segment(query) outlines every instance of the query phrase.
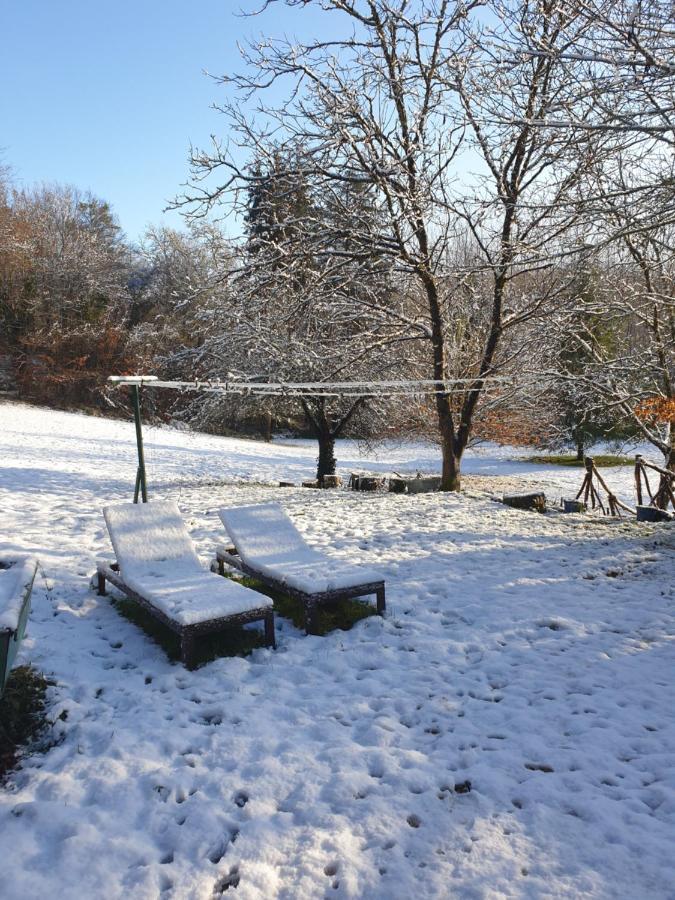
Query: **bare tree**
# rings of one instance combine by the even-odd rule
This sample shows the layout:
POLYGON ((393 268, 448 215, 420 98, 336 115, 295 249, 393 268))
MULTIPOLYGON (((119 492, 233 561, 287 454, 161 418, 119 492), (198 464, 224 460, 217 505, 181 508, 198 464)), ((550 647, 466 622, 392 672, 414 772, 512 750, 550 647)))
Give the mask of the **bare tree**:
POLYGON ((11 327, 20 332, 72 327, 101 321, 110 315, 119 315, 127 300, 126 281, 129 268, 129 253, 120 229, 107 203, 75 188, 53 185, 12 192, 10 199, 11 217, 10 227, 5 232, 5 242, 0 251, 13 259, 15 264, 15 290, 6 295, 3 312, 11 327))
POLYGON ((578 5, 578 14, 587 25, 571 46, 558 52, 560 63, 577 71, 577 99, 570 107, 552 112, 545 125, 584 133, 591 148, 592 161, 579 185, 580 263, 587 271, 601 272, 602 285, 592 298, 579 296, 558 325, 589 363, 584 374, 565 369, 563 381, 599 419, 613 418, 634 428, 663 453, 669 468, 675 466, 675 421, 673 395, 675 322, 674 315, 673 268, 675 257, 675 64, 675 35, 672 4, 658 0, 631 1, 585 0, 578 5), (591 327, 579 330, 572 325, 581 321, 600 321, 612 331, 612 341, 599 342, 591 327))
MULTIPOLYGON (((228 304, 217 311, 211 333, 201 349, 201 370, 214 378, 228 370, 260 381, 320 384, 314 391, 292 390, 289 395, 256 401, 259 412, 278 418, 300 412, 319 445, 317 480, 335 473, 335 442, 373 403, 367 389, 344 392, 333 388, 331 383, 386 377, 388 372, 397 371, 400 378, 400 358, 394 354, 402 328, 381 314, 382 298, 388 294, 388 309, 402 304, 387 268, 377 256, 357 260, 350 251, 352 222, 370 213, 367 192, 347 186, 326 196, 321 194, 298 158, 293 172, 278 153, 271 169, 257 162, 255 179, 248 192, 245 244, 241 248, 228 304), (326 252, 325 233, 331 233, 330 252, 326 252)), ((213 399, 206 404, 211 412, 231 404, 213 399)))
POLYGON ((645 234, 627 234, 603 254, 595 268, 602 273, 598 288, 591 296, 579 295, 567 315, 551 324, 562 332, 567 343, 583 354, 585 363, 582 371, 571 365, 562 367, 561 380, 579 399, 594 420, 625 424, 663 453, 667 466, 675 470, 675 391, 675 272, 672 258, 663 248, 673 240, 651 229, 645 234), (601 340, 593 323, 601 322, 610 339, 601 340))
POLYGON ((675 222, 675 194, 672 187, 675 177, 675 38, 672 2, 665 0, 582 0, 574 5, 577 28, 568 43, 553 47, 538 45, 528 49, 533 58, 556 58, 559 64, 568 68, 570 80, 577 82, 574 102, 555 106, 533 123, 538 127, 581 133, 592 147, 595 177, 585 182, 581 196, 586 209, 584 236, 586 244, 606 244, 628 232, 643 233, 653 227, 658 230, 675 222), (621 224, 608 222, 606 205, 625 201, 621 224))
MULTIPOLYGON (((451 391, 440 389, 434 400, 443 455, 442 488, 459 490, 461 460, 485 386, 509 359, 502 355, 506 332, 549 310, 560 290, 541 278, 536 296, 529 295, 528 273, 546 270, 545 248, 556 248, 575 215, 569 199, 580 172, 579 135, 534 126, 554 105, 570 99, 574 74, 558 53, 523 53, 566 43, 573 18, 561 3, 494 3, 487 14, 474 15, 481 4, 400 0, 284 0, 287 7, 319 6, 335 19, 334 39, 301 43, 265 39, 244 51, 245 72, 219 80, 235 89, 235 98, 221 106, 230 126, 231 142, 193 153, 193 187, 178 203, 195 217, 219 207, 223 214, 240 209, 242 193, 260 177, 240 161, 242 146, 270 163, 280 149, 301 148, 304 163, 327 196, 348 185, 370 188, 378 216, 352 219, 349 247, 337 249, 331 229, 322 232, 323 253, 336 259, 385 258, 399 275, 417 286, 407 294, 419 298, 404 311, 371 301, 379 314, 406 324, 408 339, 426 345, 426 374, 443 386, 456 377, 471 379, 459 404, 451 391), (449 268, 448 247, 469 231, 471 265, 449 268), (456 185, 460 163, 465 171, 480 157, 482 175, 456 185), (284 82, 289 86, 283 103, 265 105, 266 96, 279 93, 284 82)), ((277 4, 268 0, 262 10, 277 4)))

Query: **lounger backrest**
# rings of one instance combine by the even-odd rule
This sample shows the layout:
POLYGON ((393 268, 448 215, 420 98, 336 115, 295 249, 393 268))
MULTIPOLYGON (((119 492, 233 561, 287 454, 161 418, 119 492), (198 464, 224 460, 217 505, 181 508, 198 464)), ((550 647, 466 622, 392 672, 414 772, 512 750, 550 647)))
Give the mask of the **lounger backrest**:
POLYGON ((200 562, 176 504, 171 501, 155 501, 147 503, 129 503, 105 507, 103 512, 121 573, 140 574, 161 563, 179 564, 186 570, 201 568, 200 562))
POLYGON ((246 506, 219 510, 219 515, 243 561, 252 565, 274 559, 302 557, 311 551, 302 536, 283 509, 277 504, 262 504, 254 506, 246 506))

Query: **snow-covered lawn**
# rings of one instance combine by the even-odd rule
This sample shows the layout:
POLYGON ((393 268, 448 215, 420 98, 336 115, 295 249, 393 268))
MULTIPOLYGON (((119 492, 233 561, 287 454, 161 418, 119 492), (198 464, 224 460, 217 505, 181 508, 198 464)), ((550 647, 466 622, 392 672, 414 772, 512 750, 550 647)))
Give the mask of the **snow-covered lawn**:
MULTIPOLYGON (((225 535, 216 513, 223 506, 279 499, 310 543, 340 559, 358 559, 386 576, 388 615, 321 638, 306 637, 281 618, 277 620, 278 650, 257 650, 250 658, 222 658, 192 673, 168 661, 162 651, 88 587, 96 556, 110 551, 101 505, 130 497, 135 471, 132 425, 3 403, 0 407, 0 550, 34 552, 42 562, 22 657, 53 677, 50 710, 58 743, 44 754, 29 757, 0 792, 0 895, 4 898, 209 898, 227 889, 240 898, 316 898, 675 897, 675 621, 673 599, 675 525, 641 526, 576 516, 541 516, 511 510, 470 489, 467 495, 406 496, 281 489, 263 483, 311 476, 316 452, 311 442, 258 443, 149 428, 146 434, 151 496, 176 499, 205 561, 225 535)), ((467 459, 468 472, 524 477, 523 483, 544 485, 552 499, 580 484, 580 472, 509 462, 485 451, 467 459)), ((338 450, 343 468, 427 470, 436 466, 433 450, 400 448, 390 460, 365 460, 347 443, 338 450)), ((606 473, 629 498, 631 471, 606 473)))

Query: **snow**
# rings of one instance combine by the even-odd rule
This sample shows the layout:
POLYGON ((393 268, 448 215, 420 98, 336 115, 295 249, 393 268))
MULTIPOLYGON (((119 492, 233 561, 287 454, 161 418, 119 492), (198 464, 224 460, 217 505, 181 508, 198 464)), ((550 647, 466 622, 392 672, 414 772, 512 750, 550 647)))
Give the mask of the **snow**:
POLYGON ((176 563, 151 572, 130 577, 125 580, 127 585, 181 625, 192 625, 220 618, 273 607, 272 600, 237 583, 223 579, 209 571, 185 572, 176 563))
POLYGON ((148 503, 127 503, 105 506, 103 513, 121 571, 125 576, 136 574, 141 576, 168 563, 189 571, 201 571, 200 563, 175 502, 154 500, 148 503))
POLYGON ((37 560, 29 556, 15 556, 0 555, 0 562, 7 568, 0 568, 0 631, 8 631, 15 632, 18 628, 20 615, 26 592, 34 577, 37 565, 37 560))
POLYGON ((219 577, 201 566, 176 504, 171 501, 153 501, 145 504, 126 503, 104 507, 103 512, 122 576, 127 585, 181 625, 191 625, 219 618, 271 607, 272 600, 241 585, 219 577))
POLYGON ((290 587, 306 593, 319 593, 382 581, 384 577, 376 571, 335 559, 308 546, 288 516, 278 504, 259 504, 219 510, 219 515, 229 534, 243 562, 253 569, 290 587))
MULTIPOLYGON (((673 603, 675 524, 646 525, 579 515, 540 515, 512 510, 489 499, 508 482, 567 494, 582 474, 512 461, 491 448, 467 458, 466 494, 412 496, 278 488, 264 482, 311 477, 317 450, 307 442, 259 443, 159 429, 146 430, 150 497, 177 502, 200 557, 208 560, 224 536, 217 509, 279 501, 310 545, 345 562, 356 557, 386 577, 388 614, 360 621, 351 631, 309 638, 277 616, 278 650, 260 649, 248 658, 222 658, 191 673, 175 663, 88 585, 98 556, 110 551, 101 506, 130 500, 135 476, 133 424, 0 403, 0 556, 27 551, 40 557, 42 574, 33 588, 33 610, 20 657, 49 674, 53 746, 28 756, 0 792, 0 852, 3 900, 38 897, 209 898, 228 889, 237 898, 510 898, 519 897, 672 898, 675 894, 675 621, 673 603)), ((433 449, 411 445, 376 461, 346 443, 337 445, 343 474, 353 468, 434 471, 433 449)), ((614 489, 631 499, 631 468, 603 472, 614 489)))

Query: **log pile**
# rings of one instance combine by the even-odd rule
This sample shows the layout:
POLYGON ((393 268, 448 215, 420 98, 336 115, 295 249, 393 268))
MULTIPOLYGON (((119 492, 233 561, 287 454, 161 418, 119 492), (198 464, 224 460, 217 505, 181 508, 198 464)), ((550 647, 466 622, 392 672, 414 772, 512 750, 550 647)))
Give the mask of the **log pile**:
POLYGON ((544 492, 533 492, 531 493, 524 493, 504 495, 502 501, 504 504, 516 509, 536 511, 542 513, 546 512, 546 498, 544 492))
POLYGON ((336 488, 342 486, 342 480, 340 476, 336 475, 324 475, 323 477, 321 486, 326 489, 336 488))
POLYGON ((368 491, 374 491, 386 489, 391 493, 401 493, 413 494, 434 492, 440 489, 441 476, 423 476, 418 473, 415 477, 406 478, 397 474, 387 477, 353 473, 350 478, 349 485, 353 490, 368 491))

